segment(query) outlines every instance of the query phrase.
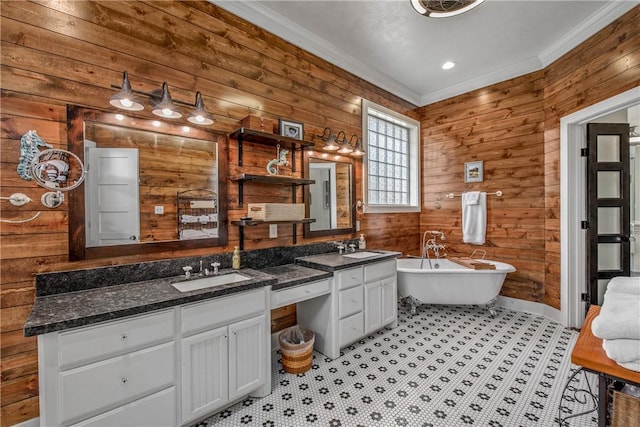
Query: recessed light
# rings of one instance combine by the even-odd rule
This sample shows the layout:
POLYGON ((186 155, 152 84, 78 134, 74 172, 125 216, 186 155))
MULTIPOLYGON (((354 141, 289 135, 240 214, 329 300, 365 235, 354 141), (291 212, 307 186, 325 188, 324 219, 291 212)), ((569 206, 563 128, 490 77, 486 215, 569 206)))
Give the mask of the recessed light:
POLYGON ((455 68, 456 63, 451 61, 447 61, 442 65, 442 69, 444 70, 448 70, 453 68, 454 66, 455 68))
POLYGON ((154 121, 152 122, 153 126, 158 127, 159 127, 161 126, 161 122, 159 121, 154 121))

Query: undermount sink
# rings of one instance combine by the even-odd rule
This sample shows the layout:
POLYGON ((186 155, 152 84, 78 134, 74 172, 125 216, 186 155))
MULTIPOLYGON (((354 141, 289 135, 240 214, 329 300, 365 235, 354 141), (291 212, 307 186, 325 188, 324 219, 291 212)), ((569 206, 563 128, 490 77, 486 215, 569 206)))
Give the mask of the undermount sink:
POLYGON ((251 279, 252 278, 238 273, 232 273, 218 276, 210 276, 201 278, 172 284, 172 286, 181 292, 186 292, 208 288, 224 285, 235 283, 251 279))
POLYGON ((379 253, 363 251, 362 252, 358 252, 345 254, 342 256, 346 257, 360 259, 367 258, 380 255, 379 253))

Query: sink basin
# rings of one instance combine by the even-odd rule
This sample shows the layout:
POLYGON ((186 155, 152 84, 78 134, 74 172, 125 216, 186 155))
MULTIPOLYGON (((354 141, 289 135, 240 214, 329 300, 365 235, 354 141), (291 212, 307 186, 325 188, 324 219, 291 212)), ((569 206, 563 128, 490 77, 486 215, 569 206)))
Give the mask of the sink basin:
POLYGON ((360 259, 367 258, 380 255, 379 253, 363 251, 364 252, 358 252, 345 254, 343 255, 344 257, 360 259))
POLYGON ((172 286, 181 292, 186 292, 208 288, 235 283, 251 279, 252 278, 238 273, 233 273, 217 276, 211 276, 172 284, 172 286))

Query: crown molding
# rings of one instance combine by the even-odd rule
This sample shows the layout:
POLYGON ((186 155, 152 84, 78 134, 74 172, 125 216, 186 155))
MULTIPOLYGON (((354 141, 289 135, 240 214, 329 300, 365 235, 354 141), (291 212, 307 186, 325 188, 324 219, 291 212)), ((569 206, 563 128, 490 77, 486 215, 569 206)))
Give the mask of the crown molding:
POLYGON ((417 106, 423 106, 544 68, 640 3, 640 0, 617 0, 609 1, 580 25, 571 29, 556 42, 540 53, 537 57, 531 58, 437 91, 421 94, 361 61, 357 60, 332 44, 317 36, 303 27, 256 1, 208 0, 210 2, 240 17, 329 62, 417 106))
POLYGON ((640 3, 640 1, 634 0, 617 0, 607 2, 604 6, 597 11, 579 25, 571 29, 553 44, 541 52, 538 56, 543 66, 546 67, 602 29, 618 18, 625 14, 640 3))
POLYGON ((242 1, 208 0, 212 3, 278 36, 292 44, 309 52, 407 101, 417 106, 420 100, 420 95, 391 77, 356 59, 344 52, 334 45, 317 36, 303 27, 256 1, 242 1))
POLYGON ((542 69, 543 67, 538 57, 534 57, 502 68, 493 72, 490 72, 434 92, 429 93, 422 96, 420 105, 424 106, 478 89, 542 69))

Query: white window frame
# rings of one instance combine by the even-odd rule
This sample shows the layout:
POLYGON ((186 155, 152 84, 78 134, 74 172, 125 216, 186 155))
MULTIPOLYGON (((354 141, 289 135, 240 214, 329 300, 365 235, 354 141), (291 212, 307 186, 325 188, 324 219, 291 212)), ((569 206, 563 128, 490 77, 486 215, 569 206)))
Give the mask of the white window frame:
POLYGON ((417 212, 421 212, 420 183, 420 146, 419 142, 420 128, 420 122, 397 112, 363 98, 362 103, 362 131, 363 147, 365 151, 365 156, 363 157, 362 180, 364 211, 366 213, 396 213, 417 212), (407 126, 409 131, 409 204, 405 205, 370 205, 368 202, 368 157, 367 155, 369 146, 368 141, 369 131, 368 122, 368 118, 371 113, 386 116, 385 118, 407 126))

